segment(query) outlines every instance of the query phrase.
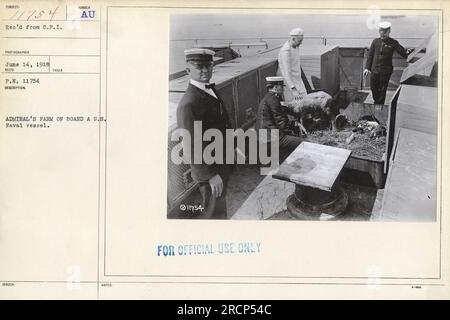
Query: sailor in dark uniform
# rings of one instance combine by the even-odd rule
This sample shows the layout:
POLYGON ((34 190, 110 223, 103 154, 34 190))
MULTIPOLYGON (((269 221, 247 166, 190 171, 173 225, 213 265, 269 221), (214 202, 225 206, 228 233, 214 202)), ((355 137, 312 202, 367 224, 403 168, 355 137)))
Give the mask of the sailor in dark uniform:
POLYGON ((287 114, 292 112, 286 106, 282 106, 282 96, 284 84, 283 77, 277 77, 266 77, 268 91, 264 98, 260 102, 255 125, 255 130, 263 129, 267 129, 267 136, 263 136, 259 135, 260 139, 260 143, 269 143, 273 140, 271 132, 272 129, 277 129, 279 132, 279 142, 280 162, 291 153, 304 140, 294 133, 294 127, 289 119, 287 114))
POLYGON ((413 50, 407 50, 402 46, 401 46, 397 40, 389 37, 391 29, 391 23, 387 22, 381 22, 378 24, 380 37, 376 39, 374 39, 370 47, 365 68, 363 75, 366 76, 370 73, 371 90, 375 104, 384 104, 386 95, 386 93, 390 78, 393 71, 392 58, 395 51, 404 58, 413 50))
MULTIPOLYGON (((194 140, 199 138, 194 136, 194 121, 201 121, 202 127, 202 138, 205 131, 209 129, 218 129, 225 138, 225 130, 230 127, 225 108, 217 92, 214 88, 214 84, 209 84, 213 71, 213 59, 214 51, 206 49, 190 49, 184 51, 187 64, 186 72, 190 75, 190 82, 187 89, 178 106, 177 111, 177 122, 178 128, 182 128, 188 130, 191 136, 190 145, 191 155, 190 164, 192 177, 198 184, 202 199, 201 209, 194 215, 198 218, 211 219, 227 219, 227 209, 225 199, 228 179, 230 172, 230 167, 226 165, 226 150, 224 149, 222 163, 207 164, 202 156, 200 164, 194 163, 194 140)), ((203 140, 201 151, 203 156, 203 151, 210 142, 203 140)))

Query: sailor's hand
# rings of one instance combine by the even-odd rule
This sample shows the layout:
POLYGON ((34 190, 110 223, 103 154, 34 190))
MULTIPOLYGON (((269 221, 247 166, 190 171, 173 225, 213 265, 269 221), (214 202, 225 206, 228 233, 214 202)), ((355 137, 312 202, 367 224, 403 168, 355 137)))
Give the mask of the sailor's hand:
POLYGON ((370 73, 370 70, 366 69, 363 71, 363 75, 366 76, 370 73))
POLYGON ((300 104, 296 104, 293 108, 293 112, 296 114, 300 114, 302 111, 302 106, 300 104))
POLYGON ((410 48, 406 50, 406 55, 407 55, 411 54, 414 50, 413 48, 410 48))
POLYGON ((295 125, 299 127, 300 135, 305 137, 309 134, 308 133, 306 129, 303 125, 301 121, 297 121, 296 120, 295 125))
POLYGON ((211 187, 211 191, 212 195, 217 198, 221 196, 223 189, 223 182, 221 178, 217 173, 216 175, 209 179, 209 183, 211 187))

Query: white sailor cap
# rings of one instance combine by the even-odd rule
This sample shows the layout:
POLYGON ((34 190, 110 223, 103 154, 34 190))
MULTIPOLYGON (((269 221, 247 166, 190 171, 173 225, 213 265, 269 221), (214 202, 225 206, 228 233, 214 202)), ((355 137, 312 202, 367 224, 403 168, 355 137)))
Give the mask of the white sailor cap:
POLYGON ((184 51, 184 53, 186 58, 186 62, 192 61, 205 62, 209 62, 213 61, 213 57, 215 53, 214 51, 208 49, 202 48, 194 48, 192 49, 188 49, 184 51))
POLYGON ((304 33, 303 29, 301 28, 295 28, 290 31, 290 36, 296 36, 303 35, 304 33))
POLYGON ((268 85, 284 85, 284 81, 283 77, 279 76, 269 76, 271 77, 266 77, 267 86, 268 85))
POLYGON ((383 21, 378 23, 378 28, 381 29, 389 29, 391 27, 391 23, 387 21, 383 21))

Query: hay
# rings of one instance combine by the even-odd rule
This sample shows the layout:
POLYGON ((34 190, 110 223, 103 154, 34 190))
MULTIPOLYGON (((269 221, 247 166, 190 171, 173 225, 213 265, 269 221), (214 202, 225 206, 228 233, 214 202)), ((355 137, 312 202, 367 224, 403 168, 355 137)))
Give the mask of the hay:
POLYGON ((370 137, 370 132, 360 133, 355 132, 353 141, 347 145, 346 140, 352 133, 352 127, 348 127, 340 131, 323 130, 309 133, 307 137, 307 141, 315 143, 337 147, 352 150, 352 155, 367 157, 373 160, 381 160, 385 151, 386 140, 386 136, 376 137, 370 137))

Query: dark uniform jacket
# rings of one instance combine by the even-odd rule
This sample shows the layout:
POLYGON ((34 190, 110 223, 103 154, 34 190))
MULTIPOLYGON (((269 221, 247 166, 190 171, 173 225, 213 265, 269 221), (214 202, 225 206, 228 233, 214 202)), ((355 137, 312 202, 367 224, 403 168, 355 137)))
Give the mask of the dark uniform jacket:
POLYGON ((398 41, 389 37, 383 40, 379 38, 374 39, 370 47, 365 68, 373 72, 374 73, 391 74, 393 70, 392 59, 395 50, 401 57, 406 58, 407 56, 406 49, 400 45, 398 41))
MULTIPOLYGON (((177 120, 178 128, 183 128, 188 130, 191 135, 191 169, 192 177, 198 182, 206 182, 216 174, 220 174, 223 170, 224 165, 218 164, 206 164, 203 160, 203 151, 207 145, 211 143, 209 140, 202 143, 202 164, 194 164, 194 139, 202 139, 205 131, 212 128, 220 130, 223 135, 224 155, 223 163, 226 163, 225 142, 225 130, 230 127, 225 108, 221 100, 217 99, 190 83, 177 108, 177 120), (202 121, 202 138, 194 137, 194 121, 202 121)), ((213 92, 219 97, 216 91, 213 92)))
MULTIPOLYGON (((280 138, 289 130, 290 126, 290 122, 288 117, 285 111, 283 106, 280 105, 281 97, 277 94, 272 92, 268 92, 260 103, 258 111, 257 116, 255 127, 256 130, 263 129, 278 129, 280 138)), ((270 141, 270 130, 268 130, 268 135, 267 137, 270 141)))

